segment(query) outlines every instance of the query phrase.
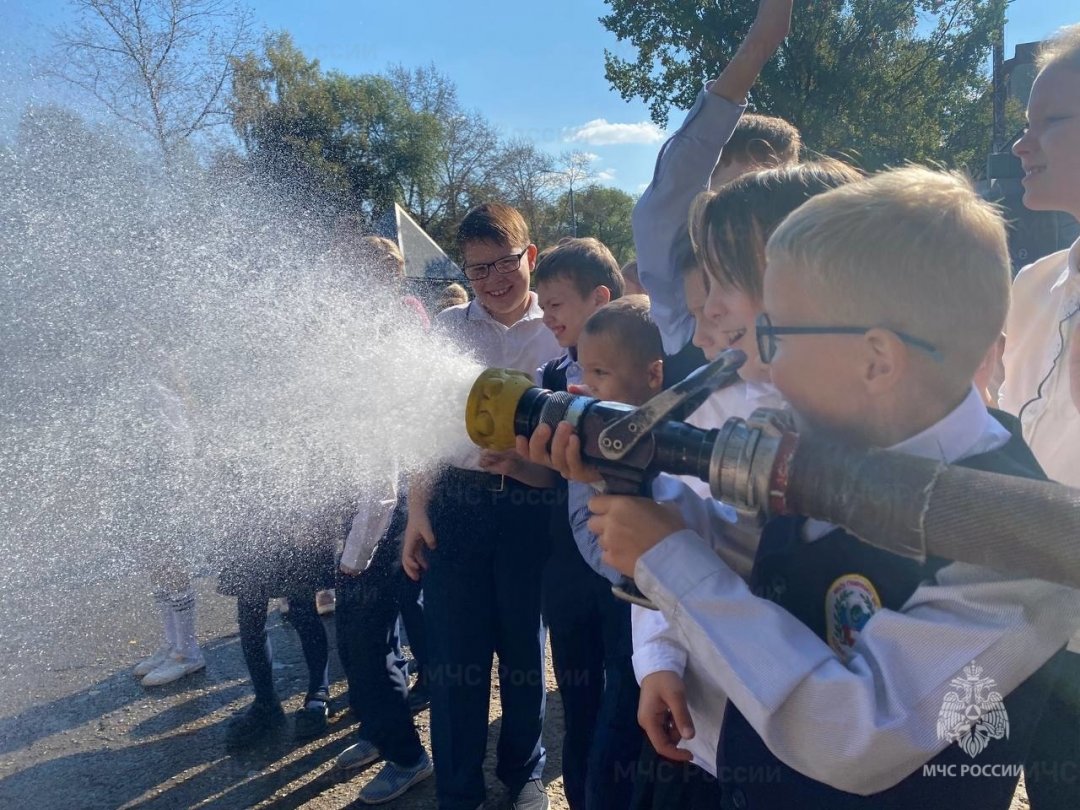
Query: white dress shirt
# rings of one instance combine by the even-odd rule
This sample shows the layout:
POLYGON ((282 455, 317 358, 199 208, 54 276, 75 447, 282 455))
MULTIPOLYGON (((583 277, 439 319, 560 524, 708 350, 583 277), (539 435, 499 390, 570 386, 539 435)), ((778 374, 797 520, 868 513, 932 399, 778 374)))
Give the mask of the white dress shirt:
POLYGON ((1020 418, 1025 438, 1049 478, 1074 487, 1080 487, 1080 415, 1071 399, 1068 374, 1068 338, 1080 320, 1080 240, 1069 250, 1055 253, 1023 269, 1014 281, 1011 306, 1006 326, 1006 343, 1004 357, 1005 376, 999 399, 1001 407, 1020 418))
MULTIPOLYGON (((543 311, 534 292, 529 292, 529 308, 522 318, 509 327, 497 322, 477 300, 445 309, 436 315, 433 329, 450 337, 460 349, 468 353, 484 366, 490 368, 507 368, 520 370, 534 376, 538 367, 563 353, 551 331, 543 323, 543 311)), ((479 471, 480 448, 470 443, 463 445, 446 460, 448 464, 462 468, 479 471)))
MULTIPOLYGON (((1038 580, 1022 579, 972 565, 952 562, 941 569, 934 580, 918 587, 900 611, 879 609, 862 628, 846 660, 780 605, 753 595, 744 580, 716 554, 703 535, 723 533, 726 524, 714 522, 674 533, 641 557, 634 572, 639 588, 657 603, 690 652, 685 669, 716 696, 708 713, 719 722, 729 697, 776 756, 805 775, 845 791, 867 796, 895 785, 943 749, 935 727, 950 684, 974 659, 996 683, 997 690, 1007 695, 1061 649, 1080 626, 1080 591, 1038 580)), ((950 462, 1000 446, 1005 437, 974 389, 960 406, 938 424, 894 449, 950 462)), ((813 536, 829 528, 819 523, 813 536)))
MULTIPOLYGON (((633 665, 639 684, 647 675, 660 671, 672 671, 683 677, 689 712, 695 726, 695 735, 691 740, 680 742, 679 747, 691 752, 694 764, 715 776, 715 756, 723 713, 715 711, 724 698, 715 688, 703 683, 695 667, 687 668, 687 651, 680 633, 670 625, 662 612, 633 605, 632 609, 633 665)), ((749 576, 760 532, 759 527, 737 526, 735 510, 713 499, 708 483, 692 477, 675 477, 662 475, 653 484, 653 498, 659 501, 681 501, 682 508, 699 510, 701 522, 724 521, 732 524, 715 551, 723 555, 730 565, 743 576, 749 576)), ((712 394, 686 421, 690 424, 707 430, 720 427, 731 417, 747 418, 759 407, 783 407, 783 400, 771 384, 740 382, 712 394)))

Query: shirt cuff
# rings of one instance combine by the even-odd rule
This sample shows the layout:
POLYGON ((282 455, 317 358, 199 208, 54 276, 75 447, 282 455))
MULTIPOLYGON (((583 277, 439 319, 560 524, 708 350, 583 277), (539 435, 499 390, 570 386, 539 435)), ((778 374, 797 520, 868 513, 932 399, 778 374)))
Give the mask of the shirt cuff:
POLYGON ((661 671, 672 671, 681 678, 684 674, 687 658, 687 652, 682 648, 670 642, 663 640, 654 640, 633 651, 632 660, 636 679, 640 684, 646 676, 661 671))

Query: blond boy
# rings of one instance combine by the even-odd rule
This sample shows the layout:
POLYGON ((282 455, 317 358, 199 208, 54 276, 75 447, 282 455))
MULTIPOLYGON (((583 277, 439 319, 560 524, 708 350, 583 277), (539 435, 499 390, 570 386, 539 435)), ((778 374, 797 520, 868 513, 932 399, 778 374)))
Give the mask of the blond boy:
MULTIPOLYGON (((1065 588, 936 558, 922 565, 871 549, 836 526, 798 517, 774 518, 763 531, 749 583, 742 580, 702 536, 725 528, 707 523, 689 528, 678 512, 644 499, 597 497, 590 504, 605 561, 635 580, 685 638, 691 669, 729 699, 716 760, 726 802, 735 807, 1008 807, 1056 672, 1054 659, 1080 623, 1080 594, 1065 588)), ((757 324, 758 350, 802 431, 860 447, 879 447, 1011 475, 1038 478, 1042 473, 1022 439, 984 406, 971 378, 1002 327, 1008 304, 1009 266, 1002 218, 959 177, 907 167, 819 195, 788 217, 768 242, 763 314, 757 324)), ((684 713, 670 725, 647 723, 647 733, 660 745, 695 732, 684 713)))

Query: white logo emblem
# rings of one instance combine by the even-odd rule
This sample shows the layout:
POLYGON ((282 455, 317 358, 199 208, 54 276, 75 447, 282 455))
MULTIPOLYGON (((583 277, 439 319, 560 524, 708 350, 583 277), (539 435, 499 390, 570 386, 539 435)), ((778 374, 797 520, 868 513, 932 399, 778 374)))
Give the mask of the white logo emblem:
POLYGON ((942 704, 937 725, 937 736, 939 740, 955 741, 972 759, 983 751, 992 739, 1009 738, 1009 722, 1002 695, 993 689, 997 685, 993 679, 982 677, 983 669, 973 662, 964 669, 964 678, 954 678, 949 685, 956 690, 947 693, 942 704))

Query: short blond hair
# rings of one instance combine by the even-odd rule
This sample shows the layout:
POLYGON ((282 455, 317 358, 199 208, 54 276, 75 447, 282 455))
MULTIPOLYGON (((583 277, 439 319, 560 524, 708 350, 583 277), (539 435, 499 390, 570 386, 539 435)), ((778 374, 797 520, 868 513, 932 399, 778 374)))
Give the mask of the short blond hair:
POLYGON ((405 275, 405 262, 404 257, 397 243, 385 237, 373 235, 363 237, 361 243, 364 256, 376 271, 381 274, 383 280, 401 280, 405 275))
POLYGON ((1040 72, 1051 66, 1060 65, 1068 67, 1074 70, 1080 71, 1080 23, 1064 27, 1043 44, 1036 57, 1036 67, 1040 72))
POLYGON ((460 284, 456 283, 451 283, 442 290, 436 305, 436 310, 440 312, 449 307, 467 303, 469 302, 469 298, 467 290, 460 284))
POLYGON ((998 208, 979 197, 965 176, 914 166, 884 172, 813 197, 787 217, 770 238, 765 251, 769 270, 787 264, 815 294, 815 301, 840 325, 878 326, 904 332, 935 345, 943 358, 941 366, 949 383, 969 381, 1002 330, 1009 304, 1011 275, 1005 223, 998 208))

